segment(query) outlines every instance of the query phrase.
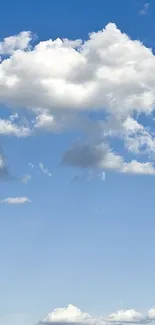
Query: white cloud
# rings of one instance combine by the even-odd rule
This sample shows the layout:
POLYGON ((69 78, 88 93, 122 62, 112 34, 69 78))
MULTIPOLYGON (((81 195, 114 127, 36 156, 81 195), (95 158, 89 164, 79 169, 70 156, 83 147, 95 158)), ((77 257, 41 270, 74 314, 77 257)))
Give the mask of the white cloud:
POLYGON ((41 114, 36 117, 36 119, 35 128, 48 130, 52 130, 54 127, 55 122, 54 121, 54 117, 51 115, 44 113, 41 114))
MULTIPOLYGON (((7 119, 0 119, 0 134, 6 135, 25 136, 36 134, 39 130, 55 132, 64 131, 69 127, 78 129, 82 127, 87 137, 96 141, 97 136, 104 141, 112 137, 120 138, 124 141, 123 146, 134 155, 141 153, 146 154, 145 161, 141 162, 134 158, 128 164, 124 157, 110 149, 110 145, 99 165, 103 168, 125 172, 154 174, 154 167, 152 162, 155 154, 155 141, 151 130, 138 122, 138 116, 142 113, 152 119, 155 106, 155 56, 152 51, 139 41, 130 39, 128 35, 119 30, 115 24, 109 23, 102 31, 90 33, 87 41, 62 39, 40 41, 35 47, 30 44, 32 37, 30 32, 22 32, 17 35, 6 38, 0 45, 0 50, 2 57, 0 64, 0 104, 6 105, 14 110, 15 106, 22 117, 22 109, 28 109, 30 120, 28 124, 21 123, 17 115, 12 115, 7 119), (107 118, 103 121, 96 121, 90 118, 89 112, 93 110, 95 112, 100 111, 106 113, 107 118), (86 124, 82 112, 87 118, 86 124)), ((144 10, 148 9, 150 3, 145 3, 144 10)))
POLYGON ((46 169, 41 161, 39 164, 39 167, 43 173, 47 175, 48 177, 52 177, 52 174, 48 171, 47 167, 46 169))
POLYGON ((155 307, 151 308, 148 312, 148 315, 149 319, 154 320, 155 320, 155 307))
POLYGON ((18 204, 31 203, 31 200, 26 197, 11 197, 4 199, 0 201, 1 204, 18 204))
POLYGON ((80 324, 97 325, 101 325, 124 324, 128 323, 129 324, 151 324, 151 322, 155 319, 154 316, 154 308, 151 309, 147 314, 151 316, 144 315, 134 309, 119 310, 110 314, 111 315, 99 317, 97 318, 93 317, 87 313, 83 312, 80 309, 70 304, 69 305, 63 308, 59 308, 55 309, 50 313, 40 322, 38 324, 46 325, 47 324, 72 324, 80 324))
POLYGON ((28 31, 24 31, 20 33, 19 34, 14 36, 6 37, 3 42, 0 42, 0 54, 3 55, 10 55, 14 53, 14 51, 19 50, 23 50, 27 49, 32 38, 32 36, 30 32, 28 31))
POLYGON ((31 179, 31 175, 29 174, 25 174, 22 178, 22 180, 21 178, 22 183, 27 184, 31 179))
POLYGON ((58 308, 56 309, 52 312, 47 315, 43 320, 43 322, 47 323, 58 322, 64 322, 68 323, 77 322, 81 322, 86 321, 91 319, 90 315, 86 313, 82 313, 81 310, 74 306, 70 304, 67 307, 63 308, 58 308))
MULTIPOLYGON (((0 134, 3 135, 11 135, 19 137, 25 137, 29 135, 30 135, 31 132, 29 128, 25 126, 21 126, 13 123, 13 121, 9 119, 8 120, 2 119, 0 117, 0 134)), ((11 118, 12 120, 12 115, 11 118)))
POLYGON ((108 145, 104 143, 90 145, 92 144, 78 144, 73 147, 65 152, 63 158, 63 163, 70 166, 74 166, 82 168, 98 168, 115 171, 122 173, 139 174, 148 174, 152 175, 155 174, 155 168, 151 162, 140 162, 133 160, 129 162, 125 162, 123 157, 117 154, 110 149, 108 145))
POLYGON ((135 309, 130 309, 128 310, 119 310, 116 312, 110 314, 108 318, 109 321, 112 322, 119 322, 117 323, 124 322, 132 323, 135 322, 141 322, 139 321, 143 320, 144 316, 140 313, 134 310, 135 309))
POLYGON ((141 112, 152 112, 155 101, 154 79, 155 65, 155 58, 151 50, 147 48, 140 42, 132 40, 118 29, 115 24, 109 23, 106 28, 98 32, 91 33, 88 40, 83 43, 79 41, 62 40, 58 39, 54 41, 50 40, 38 43, 32 50, 25 51, 28 43, 31 38, 28 31, 27 41, 24 44, 23 49, 13 52, 9 60, 4 59, 1 63, 0 68, 0 102, 11 105, 36 110, 40 107, 42 107, 54 115, 59 111, 96 109, 105 110, 112 114, 128 114, 134 110, 141 112))
POLYGON ((122 172, 127 173, 134 174, 132 173, 139 174, 144 174, 148 175, 146 174, 154 175, 155 173, 155 168, 151 162, 144 162, 146 163, 139 162, 135 160, 133 160, 129 163, 124 163, 123 167, 122 172))
POLYGON ((146 15, 149 9, 150 5, 150 3, 148 2, 146 2, 143 7, 140 11, 140 15, 146 15))
POLYGON ((128 117, 123 123, 123 128, 122 132, 124 136, 125 145, 129 151, 130 151, 137 154, 138 153, 144 153, 153 154, 154 157, 155 151, 155 140, 153 136, 143 125, 138 123, 137 121, 132 118, 128 117))

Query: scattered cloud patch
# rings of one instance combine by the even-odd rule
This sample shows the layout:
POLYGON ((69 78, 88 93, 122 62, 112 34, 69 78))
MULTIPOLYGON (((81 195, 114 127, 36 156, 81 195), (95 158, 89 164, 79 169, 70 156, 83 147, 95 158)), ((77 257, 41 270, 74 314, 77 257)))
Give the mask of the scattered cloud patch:
POLYGON ((25 174, 22 178, 22 180, 21 178, 22 183, 27 184, 31 179, 31 175, 29 174, 25 174))
POLYGON ((19 118, 18 113, 15 113, 9 116, 10 121, 12 121, 12 122, 19 118))
POLYGON ((148 2, 146 2, 143 7, 140 11, 140 15, 146 15, 149 9, 150 5, 150 3, 148 2))
POLYGON ((30 162, 28 163, 29 167, 34 168, 34 164, 30 162))
POLYGON ((81 310, 74 306, 70 304, 67 307, 63 308, 58 308, 54 310, 54 311, 50 313, 44 318, 42 323, 44 324, 49 323, 80 323, 84 321, 84 322, 88 320, 88 322, 91 318, 89 314, 81 312, 81 310))
POLYGON ((104 172, 102 172, 101 175, 100 179, 103 181, 105 181, 106 177, 106 173, 104 172))
POLYGON ((8 120, 0 118, 0 135, 11 135, 19 137, 26 137, 30 135, 31 131, 29 127, 22 125, 15 124, 14 122, 15 116, 14 118, 12 114, 11 116, 8 120))
POLYGON ((125 162, 122 156, 119 155, 112 151, 106 143, 95 144, 85 144, 81 143, 77 144, 70 149, 69 149, 64 153, 62 161, 65 165, 82 168, 97 168, 114 171, 122 173, 135 174, 148 174, 152 175, 155 174, 155 168, 152 162, 145 162, 145 163, 134 160, 130 162, 125 162))
POLYGON ((41 161, 39 164, 39 167, 43 173, 47 175, 48 177, 52 177, 51 171, 50 173, 47 168, 46 169, 41 161))
POLYGON ((13 204, 11 205, 18 204, 31 203, 31 200, 26 197, 11 197, 4 199, 0 201, 1 204, 13 204))

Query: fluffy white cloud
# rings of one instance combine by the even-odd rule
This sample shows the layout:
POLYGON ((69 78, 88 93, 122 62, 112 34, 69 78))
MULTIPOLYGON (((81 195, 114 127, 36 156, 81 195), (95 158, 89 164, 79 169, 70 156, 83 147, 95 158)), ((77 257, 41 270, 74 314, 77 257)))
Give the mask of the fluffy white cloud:
POLYGON ((81 128, 85 131, 87 137, 95 138, 98 133, 99 139, 108 140, 112 137, 121 138, 124 142, 125 147, 131 154, 148 154, 143 163, 134 158, 128 164, 125 158, 109 149, 104 153, 104 159, 100 159, 100 162, 93 166, 131 173, 154 174, 154 166, 152 162, 155 154, 155 145, 154 136, 150 129, 138 122, 138 116, 142 113, 152 119, 155 105, 155 56, 152 51, 139 41, 130 39, 126 34, 119 30, 115 24, 109 23, 104 29, 97 32, 90 33, 87 41, 62 39, 39 41, 35 46, 31 46, 32 34, 28 32, 22 32, 17 35, 6 38, 0 44, 0 50, 2 57, 0 64, 0 104, 7 105, 11 108, 16 108, 22 114, 22 108, 27 109, 29 113, 29 124, 24 125, 17 120, 18 116, 13 114, 7 119, 0 119, 0 134, 20 136, 27 136, 32 133, 36 134, 40 130, 56 132, 64 130, 68 127, 81 128), (90 118, 89 111, 102 111, 107 114, 104 121, 97 121, 90 118), (83 113, 87 118, 87 123, 83 118, 83 113))
POLYGON ((0 201, 1 204, 18 204, 31 203, 31 200, 26 197, 11 197, 4 199, 0 201))
POLYGON ((70 304, 67 307, 63 308, 58 308, 56 309, 52 312, 47 315, 43 320, 43 322, 47 323, 58 322, 62 323, 60 322, 70 323, 74 322, 76 323, 86 321, 91 319, 91 317, 89 314, 81 312, 81 310, 74 306, 70 304))
POLYGON ((131 173, 142 174, 147 174, 154 175, 155 173, 155 168, 151 162, 148 162, 142 163, 135 160, 133 160, 129 163, 125 163, 124 162, 122 171, 125 173, 129 173, 133 174, 131 173))
POLYGON ((148 315, 149 319, 154 320, 155 320, 155 307, 151 308, 148 312, 148 315))
POLYGON ((35 128, 49 130, 53 130, 55 125, 54 117, 51 115, 44 113, 41 114, 36 117, 36 119, 35 128))
POLYGON ((128 310, 119 310, 116 312, 115 313, 111 313, 108 318, 109 321, 112 322, 119 322, 117 323, 126 322, 131 323, 135 322, 139 322, 144 319, 144 316, 140 313, 134 310, 135 309, 130 309, 128 310))
POLYGON ((16 39, 20 39, 20 42, 12 46, 14 51, 7 51, 11 54, 9 60, 3 59, 0 66, 0 102, 11 105, 36 110, 41 107, 56 115, 58 110, 66 110, 97 109, 106 110, 112 114, 116 114, 126 115, 133 111, 143 112, 148 113, 153 111, 155 100, 155 83, 154 79, 155 65, 155 58, 151 50, 147 48, 140 42, 132 40, 118 29, 115 24, 109 23, 106 28, 98 32, 91 33, 88 40, 83 43, 79 40, 72 41, 65 39, 48 40, 39 43, 31 50, 25 51, 31 39, 31 34, 24 32, 14 37, 16 39), (21 39, 25 40, 21 45, 21 39))
POLYGON ((58 308, 54 310, 50 313, 40 322, 38 324, 46 325, 47 324, 62 324, 64 325, 69 323, 70 324, 80 324, 97 325, 101 325, 124 324, 128 323, 129 324, 148 324, 152 322, 155 318, 155 309, 153 308, 148 311, 148 316, 141 313, 133 309, 119 310, 107 316, 98 317, 98 318, 93 317, 87 313, 83 312, 80 309, 70 304, 69 305, 63 308, 58 308))
POLYGON ((24 50, 28 48, 29 45, 32 38, 32 36, 30 32, 28 31, 24 31, 20 33, 19 34, 14 36, 6 37, 3 42, 0 42, 0 54, 3 55, 9 55, 13 54, 13 52, 20 49, 20 50, 24 50))

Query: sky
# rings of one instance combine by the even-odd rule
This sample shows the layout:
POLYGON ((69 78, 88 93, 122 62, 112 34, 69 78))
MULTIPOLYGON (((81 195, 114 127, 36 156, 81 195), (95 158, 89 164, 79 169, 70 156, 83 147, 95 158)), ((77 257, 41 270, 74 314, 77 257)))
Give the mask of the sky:
POLYGON ((155 229, 154 206, 155 184, 155 50, 154 28, 155 2, 139 0, 98 0, 94 1, 70 0, 23 1, 16 0, 1 2, 0 37, 0 241, 0 325, 44 325, 75 324, 88 325, 153 324, 155 320, 154 276, 155 270, 154 248, 155 244, 155 229))

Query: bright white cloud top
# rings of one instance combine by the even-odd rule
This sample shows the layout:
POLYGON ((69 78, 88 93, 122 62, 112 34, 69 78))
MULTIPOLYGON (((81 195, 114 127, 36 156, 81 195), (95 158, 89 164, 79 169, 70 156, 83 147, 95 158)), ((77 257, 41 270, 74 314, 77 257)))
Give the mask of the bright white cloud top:
POLYGON ((83 149, 81 145, 76 145, 64 154, 63 160, 66 164, 81 167, 89 167, 86 162, 90 159, 89 165, 97 168, 108 169, 123 173, 146 174, 155 175, 154 159, 155 153, 155 146, 154 135, 151 127, 154 123, 155 95, 155 57, 152 51, 139 41, 131 40, 129 36, 120 31, 115 24, 109 23, 103 30, 91 33, 86 41, 79 40, 59 39, 42 41, 32 46, 33 35, 27 30, 17 35, 6 38, 0 44, 1 61, 0 66, 0 103, 9 107, 14 112, 7 118, 0 120, 0 134, 19 136, 29 136, 39 131, 64 132, 67 128, 84 130, 88 140, 90 133, 93 140, 88 145, 89 149, 88 156, 81 163, 79 155, 83 149), (113 137, 122 141, 123 148, 133 156, 129 161, 110 145, 113 137), (92 120, 88 114, 93 111, 105 114, 104 120, 92 120), (146 118, 148 123, 144 125, 139 119, 142 113, 146 118), (24 109, 27 109, 27 120, 24 119, 24 109), (83 119, 83 113, 87 113, 87 118, 83 119), (14 113, 15 107, 18 112, 14 113), (96 152, 98 156, 94 159, 96 152))
POLYGON ((116 323, 117 324, 127 323, 130 324, 145 324, 150 323, 155 320, 155 312, 154 314, 155 309, 153 308, 148 311, 148 315, 146 315, 146 316, 139 312, 133 309, 119 310, 107 316, 95 318, 88 314, 89 313, 82 312, 80 309, 70 304, 66 307, 62 308, 58 308, 54 310, 45 317, 44 318, 39 324, 57 324, 55 323, 64 324, 69 324, 67 323, 74 324, 81 324, 96 325, 94 324, 101 325, 108 325, 116 323))

